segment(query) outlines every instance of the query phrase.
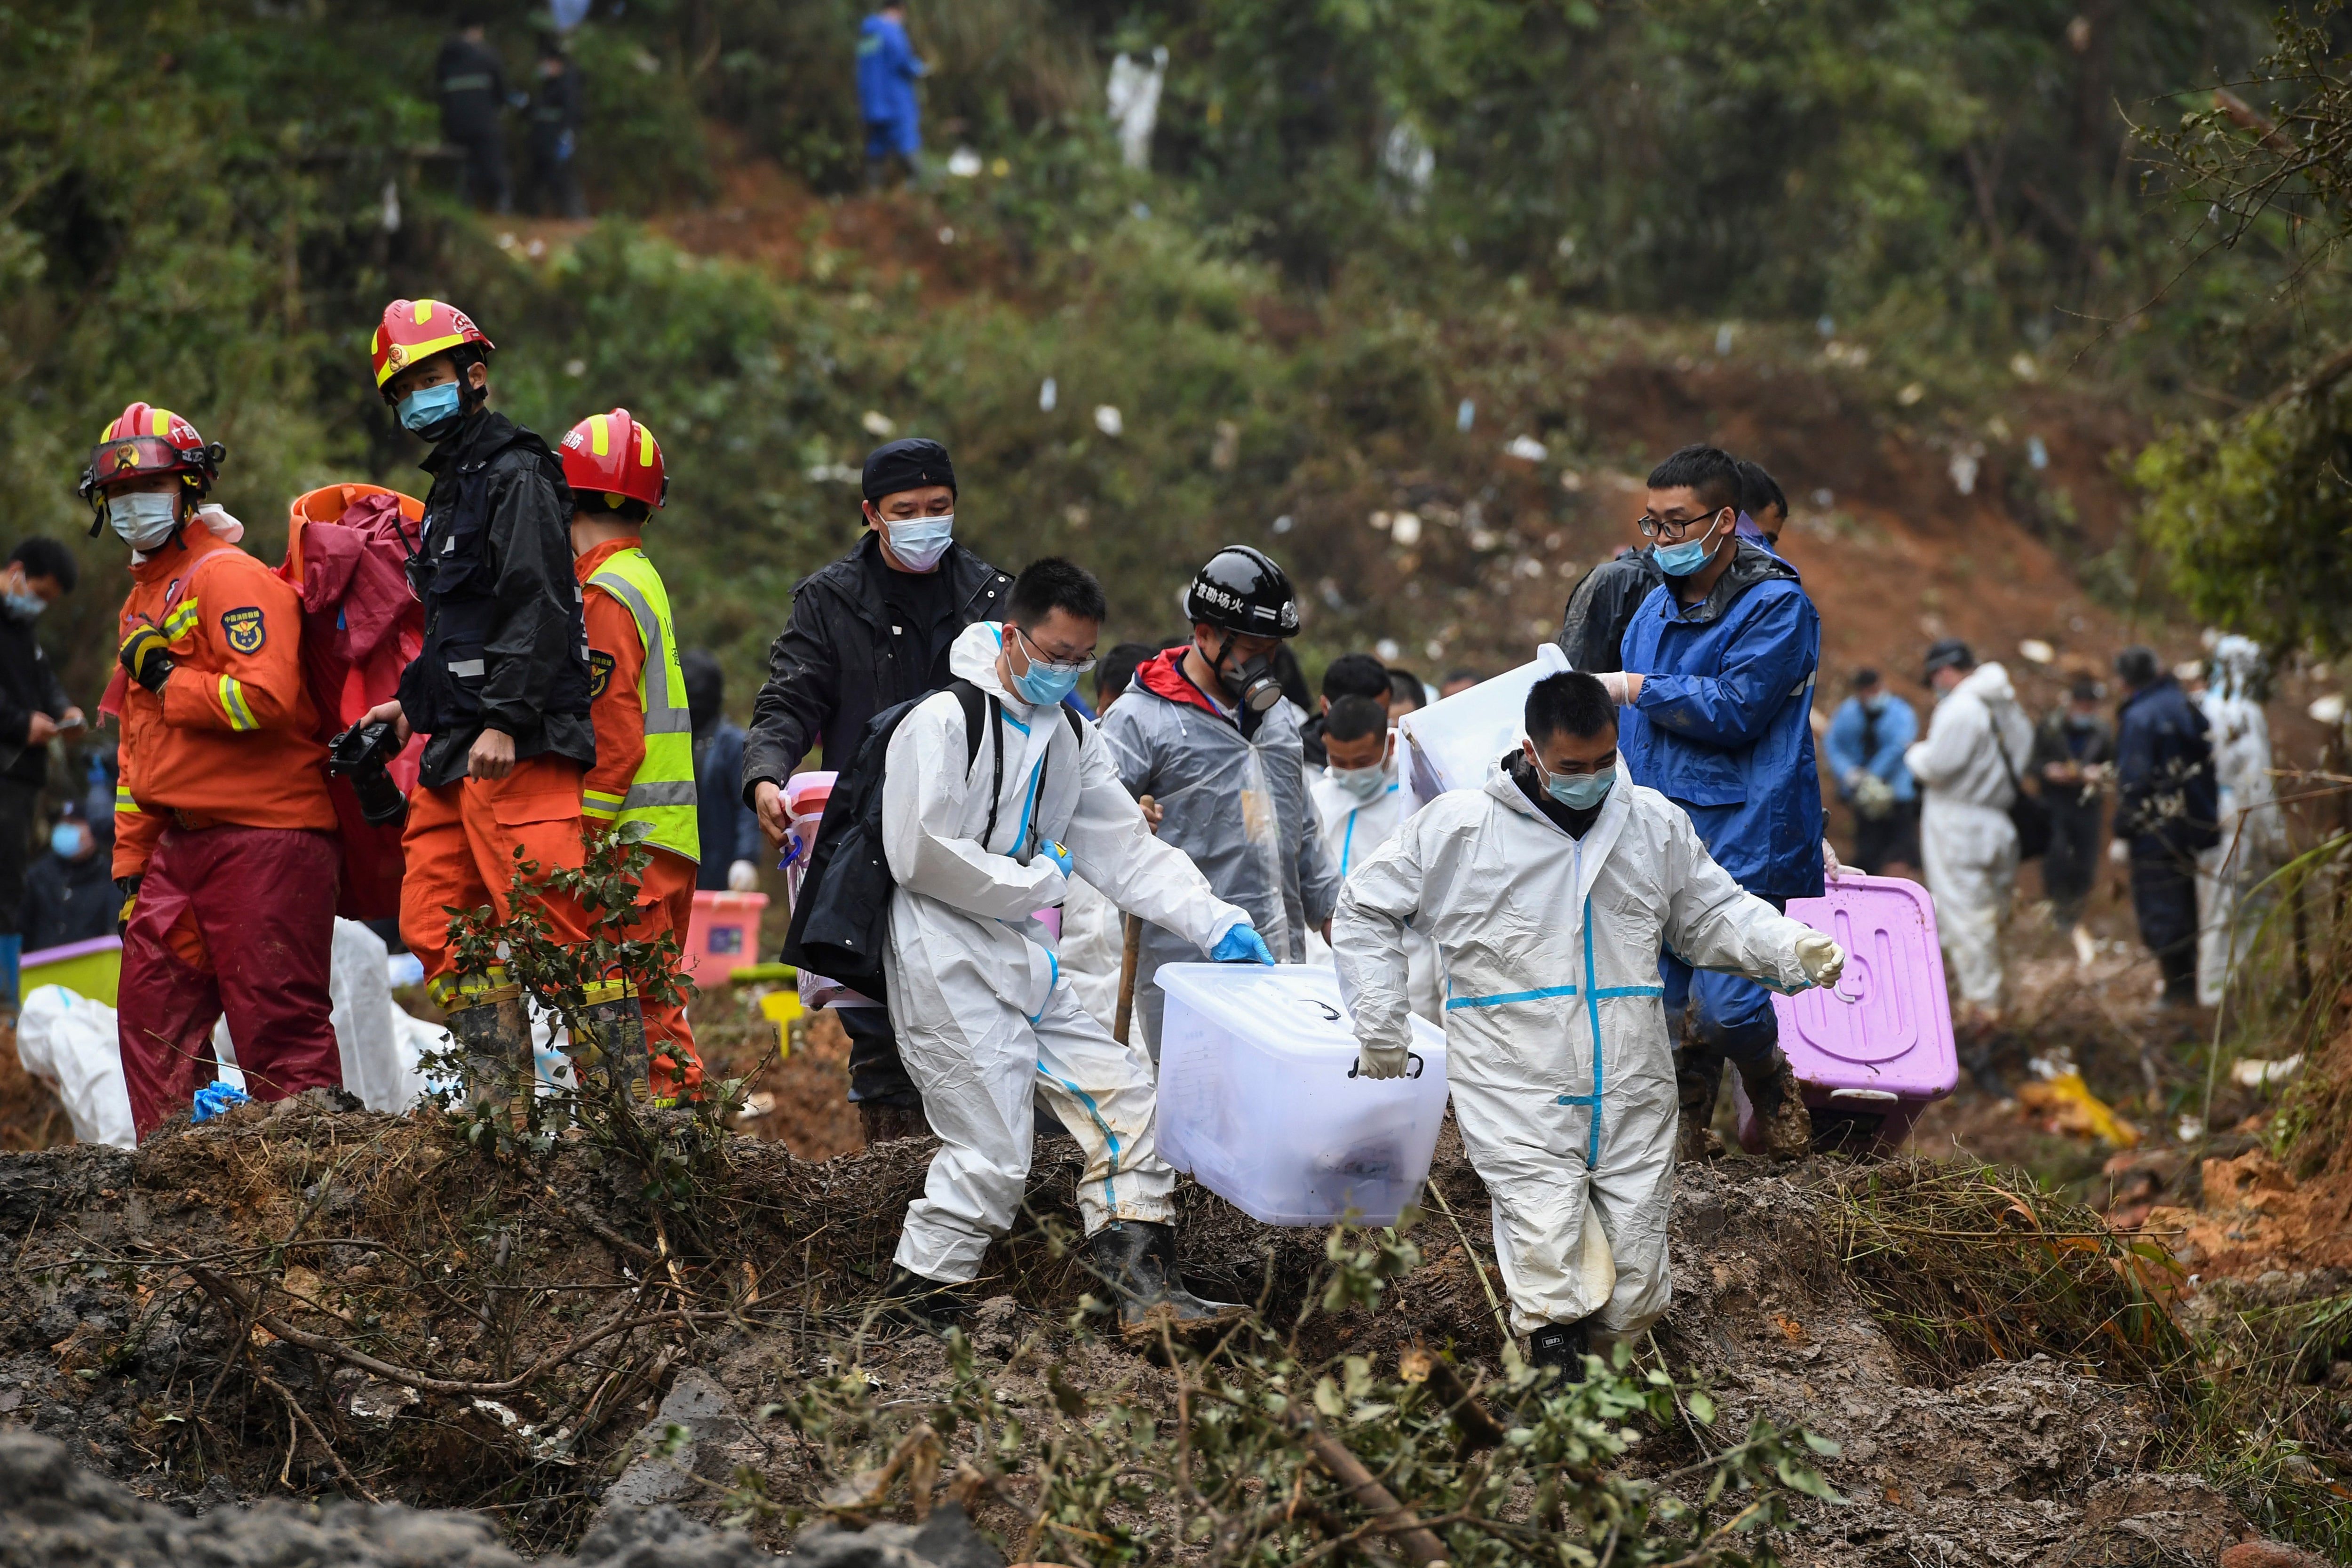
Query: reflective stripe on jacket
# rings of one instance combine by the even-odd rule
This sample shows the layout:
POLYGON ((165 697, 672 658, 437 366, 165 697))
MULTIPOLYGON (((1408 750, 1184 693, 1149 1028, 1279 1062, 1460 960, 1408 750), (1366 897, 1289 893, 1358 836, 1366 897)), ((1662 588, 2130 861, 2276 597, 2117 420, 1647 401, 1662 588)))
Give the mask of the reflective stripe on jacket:
POLYGON ((629 612, 638 648, 609 650, 595 646, 605 637, 591 637, 592 689, 598 717, 623 691, 634 695, 641 718, 642 750, 625 778, 614 776, 600 734, 600 764, 585 780, 582 815, 590 823, 615 825, 638 820, 646 825, 648 843, 698 863, 701 858, 690 718, 668 598, 661 576, 633 538, 581 557, 587 586, 599 590, 629 612), (635 651, 634 680, 618 655, 635 651))

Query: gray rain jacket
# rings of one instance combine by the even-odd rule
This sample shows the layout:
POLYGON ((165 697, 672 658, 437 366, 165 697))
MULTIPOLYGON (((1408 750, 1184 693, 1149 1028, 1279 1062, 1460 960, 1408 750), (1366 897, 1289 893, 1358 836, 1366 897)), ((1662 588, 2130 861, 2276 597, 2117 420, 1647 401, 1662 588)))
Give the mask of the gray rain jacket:
MULTIPOLYGON (((1306 931, 1329 919, 1337 906, 1341 880, 1326 857, 1307 794, 1298 719, 1286 702, 1250 720, 1247 734, 1181 674, 1181 647, 1163 653, 1139 668, 1130 688, 1104 717, 1101 728, 1124 784, 1137 796, 1151 795, 1166 812, 1157 837, 1189 855, 1219 897, 1244 909, 1278 962, 1304 962, 1306 931)), ((1182 938, 1147 923, 1139 952, 1137 999, 1156 1060, 1163 995, 1151 979, 1163 963, 1206 962, 1208 954, 1182 938)))

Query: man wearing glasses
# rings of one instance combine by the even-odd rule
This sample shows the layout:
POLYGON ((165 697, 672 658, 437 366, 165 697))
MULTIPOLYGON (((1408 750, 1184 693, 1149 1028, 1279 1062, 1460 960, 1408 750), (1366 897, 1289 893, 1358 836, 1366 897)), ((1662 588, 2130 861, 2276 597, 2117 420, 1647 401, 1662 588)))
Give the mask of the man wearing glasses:
MULTIPOLYGON (((1790 898, 1820 896, 1823 887, 1822 818, 1810 712, 1820 648, 1820 620, 1792 566, 1736 531, 1742 480, 1738 462, 1719 448, 1696 444, 1672 454, 1648 476, 1647 510, 1639 524, 1666 580, 1643 601, 1622 641, 1622 669, 1601 678, 1624 711, 1620 745, 1629 774, 1685 807, 1712 856, 1748 891, 1782 908, 1790 898)), ((1736 1066, 1774 1159, 1800 1159, 1810 1150, 1811 1120, 1783 1052, 1769 991, 1746 976, 1695 970, 1669 949, 1660 959, 1669 1016, 1687 1006, 1679 1091, 1684 1110, 1680 1157, 1702 1156, 1723 1058, 1736 1066)))
MULTIPOLYGON (((958 488, 948 452, 935 440, 902 437, 873 450, 862 475, 866 534, 849 553, 798 584, 787 626, 770 649, 770 677, 756 699, 743 758, 742 791, 772 847, 781 847, 789 826, 782 786, 813 746, 822 744, 825 768, 846 768, 867 723, 877 713, 948 685, 950 647, 973 623, 1003 616, 1013 581, 953 538, 958 488)), ((869 1142, 925 1133, 921 1100, 901 1064, 889 1017, 878 998, 835 1005, 850 1042, 850 1092, 869 1142)))
POLYGON ((1151 1063, 1113 1039, 1076 999, 1038 913, 1062 904, 1072 876, 1082 877, 1112 903, 1223 962, 1272 962, 1244 909, 1222 900, 1183 852, 1154 837, 1100 732, 1062 704, 1093 660, 1106 599, 1095 578, 1068 562, 1048 557, 1026 566, 1010 592, 1007 619, 965 629, 951 649, 951 671, 986 700, 974 712, 986 731, 971 735, 964 695, 943 691, 914 706, 890 733, 883 768, 881 839, 893 879, 884 972, 903 1060, 940 1142, 921 1197, 909 1205, 886 1291, 898 1316, 941 1334, 959 1319, 987 1248, 1018 1214, 1032 1158, 1034 1100, 1041 1095, 1082 1148, 1087 1163, 1077 1188, 1089 1268, 1115 1295, 1122 1331, 1130 1337, 1223 1321, 1237 1310, 1191 1296, 1178 1276, 1171 1220, 1174 1173, 1156 1152, 1151 1063))

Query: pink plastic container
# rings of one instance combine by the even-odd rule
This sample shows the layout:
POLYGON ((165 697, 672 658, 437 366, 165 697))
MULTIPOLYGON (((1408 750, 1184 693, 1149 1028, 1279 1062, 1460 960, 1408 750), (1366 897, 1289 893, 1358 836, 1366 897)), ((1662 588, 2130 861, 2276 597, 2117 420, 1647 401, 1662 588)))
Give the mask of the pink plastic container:
MULTIPOLYGON (((1831 935, 1849 956, 1835 995, 1817 988, 1774 999, 1782 1047, 1802 1089, 1815 1124, 1817 1143, 1854 1152, 1898 1147, 1927 1104, 1951 1092, 1958 1079, 1954 1034, 1932 900, 1926 889, 1909 880, 1852 875, 1831 880, 1822 898, 1789 900, 1787 914, 1831 935)), ((1732 1074, 1741 1142, 1752 1152, 1761 1152, 1760 1131, 1736 1073, 1732 1074)))
POLYGON ((761 921, 769 900, 765 893, 698 890, 694 894, 693 910, 681 956, 681 970, 700 987, 708 990, 727 984, 732 970, 757 963, 761 921))

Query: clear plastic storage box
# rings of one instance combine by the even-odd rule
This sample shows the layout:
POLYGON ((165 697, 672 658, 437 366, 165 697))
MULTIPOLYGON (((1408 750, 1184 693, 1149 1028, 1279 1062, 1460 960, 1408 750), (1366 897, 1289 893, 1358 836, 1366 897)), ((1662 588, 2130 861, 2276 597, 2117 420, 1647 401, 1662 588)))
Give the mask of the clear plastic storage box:
POLYGON ((1192 963, 1165 965, 1157 973, 1167 996, 1160 1068, 1158 1125, 1160 1152, 1171 1163, 1264 1224, 1290 1226, 1323 1226, 1351 1216, 1367 1225, 1390 1225, 1421 1195, 1447 1100, 1445 1046, 1442 1030, 1418 1016, 1412 1019, 1414 1060, 1402 1079, 1373 1080, 1351 1076, 1358 1049, 1333 970, 1320 966, 1192 963))

